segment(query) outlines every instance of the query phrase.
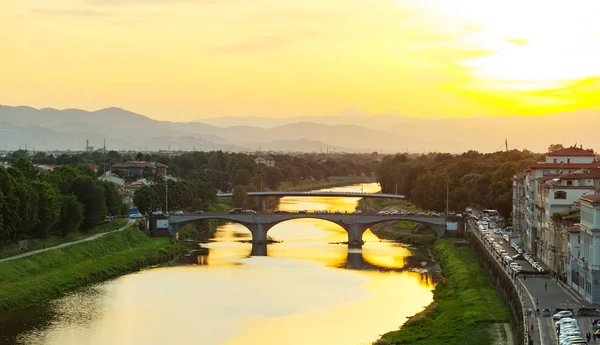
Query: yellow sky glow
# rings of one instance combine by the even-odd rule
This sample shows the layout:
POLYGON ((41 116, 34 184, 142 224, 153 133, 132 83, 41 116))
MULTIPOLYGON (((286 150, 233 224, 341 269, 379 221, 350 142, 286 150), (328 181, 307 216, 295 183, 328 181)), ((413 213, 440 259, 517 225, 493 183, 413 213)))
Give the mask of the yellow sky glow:
POLYGON ((539 115, 581 109, 599 109, 600 73, 600 2, 593 0, 558 1, 476 0, 257 0, 253 1, 231 0, 0 0, 0 93, 3 104, 42 107, 98 109, 110 106, 120 106, 158 119, 187 120, 216 116, 287 116, 334 114, 347 107, 356 107, 372 113, 396 112, 409 116, 539 115))

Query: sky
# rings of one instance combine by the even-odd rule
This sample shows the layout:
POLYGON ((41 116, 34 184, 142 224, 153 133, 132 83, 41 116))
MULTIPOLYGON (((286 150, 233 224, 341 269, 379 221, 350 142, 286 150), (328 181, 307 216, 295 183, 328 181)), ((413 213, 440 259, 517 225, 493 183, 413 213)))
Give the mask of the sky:
POLYGON ((258 116, 279 117, 336 114, 349 106, 375 114, 393 113, 417 117, 451 117, 541 115, 585 109, 600 109, 600 1, 594 0, 326 0, 0 0, 0 104, 39 107, 97 109, 116 106, 162 120, 183 121, 220 116, 258 116))

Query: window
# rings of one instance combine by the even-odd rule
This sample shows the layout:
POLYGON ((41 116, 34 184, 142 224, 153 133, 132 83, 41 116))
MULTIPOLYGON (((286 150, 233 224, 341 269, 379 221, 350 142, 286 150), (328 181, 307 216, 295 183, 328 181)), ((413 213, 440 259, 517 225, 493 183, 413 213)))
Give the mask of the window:
POLYGON ((555 157, 553 160, 553 163, 557 163, 557 159, 555 157))
POLYGON ((566 199, 567 197, 567 193, 564 191, 556 191, 554 194, 554 199, 566 199))
POLYGON ((568 158, 567 161, 567 163, 570 163, 570 158, 568 158))
POLYGON ((567 180, 566 183, 566 185, 571 186, 573 185, 573 181, 571 180, 567 180))

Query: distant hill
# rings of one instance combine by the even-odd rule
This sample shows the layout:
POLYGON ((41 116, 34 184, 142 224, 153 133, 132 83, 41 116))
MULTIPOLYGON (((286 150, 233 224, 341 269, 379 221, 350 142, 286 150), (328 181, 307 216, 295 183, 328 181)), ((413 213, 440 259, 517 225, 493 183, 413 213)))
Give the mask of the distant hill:
POLYGON ((38 150, 63 149, 80 150, 84 148, 86 139, 94 146, 101 147, 105 137, 108 149, 156 150, 161 149, 254 151, 258 149, 267 150, 314 152, 325 151, 368 152, 377 151, 386 153, 403 152, 463 152, 471 149, 483 152, 489 152, 504 149, 504 139, 508 140, 509 148, 526 149, 543 153, 551 142, 569 145, 577 143, 589 148, 600 149, 600 139, 596 134, 600 124, 600 112, 589 110, 535 117, 481 117, 465 119, 424 119, 404 117, 398 114, 372 115, 357 109, 350 108, 337 115, 275 119, 255 117, 242 118, 232 117, 206 119, 201 122, 180 122, 158 121, 139 114, 118 108, 110 108, 94 111, 75 109, 58 110, 49 108, 39 109, 21 106, 17 107, 0 106, 0 149, 13 150, 27 146, 38 150))

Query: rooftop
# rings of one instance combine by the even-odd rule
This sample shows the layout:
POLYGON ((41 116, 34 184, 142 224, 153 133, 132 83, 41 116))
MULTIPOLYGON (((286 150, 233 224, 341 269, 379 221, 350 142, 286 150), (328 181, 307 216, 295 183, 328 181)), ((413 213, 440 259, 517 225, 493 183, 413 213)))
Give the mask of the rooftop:
POLYGON ((581 197, 580 200, 589 202, 593 203, 597 203, 600 202, 600 194, 592 194, 590 195, 586 195, 581 197))
POLYGON ((596 168, 600 168, 600 162, 584 163, 551 163, 539 162, 529 166, 529 168, 534 169, 571 169, 596 168))
POLYGON ((575 147, 567 147, 569 148, 565 148, 555 151, 551 152, 546 155, 551 156, 556 156, 560 157, 571 156, 576 156, 595 157, 593 150, 589 149, 591 150, 575 147))

